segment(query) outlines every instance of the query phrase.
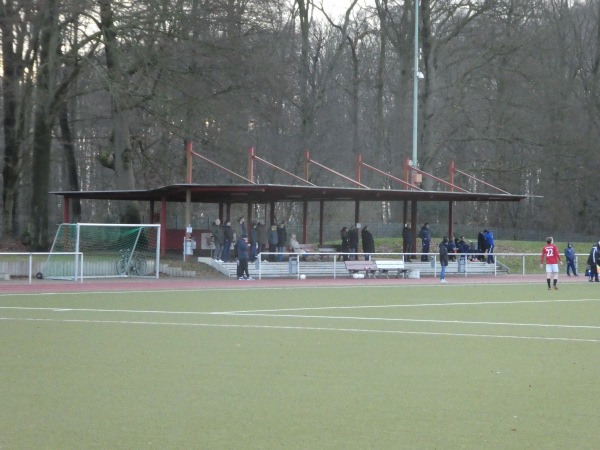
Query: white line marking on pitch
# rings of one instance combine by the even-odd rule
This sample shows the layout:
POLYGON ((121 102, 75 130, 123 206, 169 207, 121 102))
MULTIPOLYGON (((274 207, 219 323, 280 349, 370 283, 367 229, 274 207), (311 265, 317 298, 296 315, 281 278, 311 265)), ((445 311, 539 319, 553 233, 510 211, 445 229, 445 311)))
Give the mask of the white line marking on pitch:
POLYGON ((405 308, 449 306, 470 306, 493 305, 516 304, 540 303, 585 302, 598 302, 600 299, 591 299, 553 300, 527 300, 503 301, 463 302, 441 303, 404 304, 378 305, 335 306, 315 307, 286 308, 259 310, 245 310, 225 312, 221 312, 221 314, 235 314, 250 313, 273 312, 302 311, 311 311, 345 309, 356 309, 399 308, 405 308))
POLYGON ((357 329, 349 328, 313 327, 287 326, 249 325, 223 324, 176 323, 164 322, 118 321, 83 320, 75 319, 46 319, 24 318, 6 318, 0 317, 0 320, 13 321, 26 321, 78 323, 131 325, 172 326, 207 327, 254 329, 277 329, 284 330, 317 331, 386 334, 409 335, 436 336, 461 337, 492 338, 503 339, 539 340, 554 341, 577 342, 588 342, 593 343, 600 342, 600 339, 568 338, 533 336, 496 335, 482 334, 460 333, 428 332, 414 331, 382 330, 357 329))
POLYGON ((390 318, 350 316, 327 316, 296 314, 278 314, 279 312, 310 311, 381 308, 399 308, 404 307, 427 306, 474 305, 501 304, 574 302, 599 301, 598 299, 578 299, 576 300, 551 300, 494 302, 444 303, 438 303, 414 305, 368 305, 351 307, 351 306, 299 308, 273 309, 269 310, 210 312, 186 311, 144 310, 131 310, 83 308, 33 307, 0 306, 0 309, 11 310, 67 312, 117 313, 152 314, 177 315, 234 316, 265 317, 303 319, 357 320, 391 322, 400 322, 473 325, 526 327, 555 328, 576 329, 600 329, 600 326, 588 325, 550 324, 522 323, 475 321, 426 319, 390 318))
POLYGON ((476 321, 449 320, 427 319, 384 318, 378 317, 342 316, 297 315, 277 314, 251 313, 247 313, 233 314, 229 313, 224 316, 253 317, 275 317, 307 319, 361 320, 370 321, 408 322, 421 323, 448 324, 482 325, 503 326, 537 327, 558 328, 593 329, 600 329, 600 326, 586 325, 545 324, 525 323, 496 322, 476 321))
POLYGON ((584 302, 598 302, 600 299, 591 299, 555 300, 534 300, 512 301, 468 302, 438 303, 408 304, 374 305, 336 306, 312 307, 268 309, 245 310, 223 311, 204 312, 200 311, 182 311, 148 310, 116 309, 82 308, 40 307, 6 306, 0 306, 0 309, 11 310, 32 310, 66 312, 64 311, 85 312, 129 313, 152 314, 173 314, 178 315, 182 314, 199 315, 235 315, 265 313, 292 312, 297 311, 324 311, 328 310, 369 309, 406 308, 447 306, 474 306, 493 305, 514 304, 541 303, 584 302))

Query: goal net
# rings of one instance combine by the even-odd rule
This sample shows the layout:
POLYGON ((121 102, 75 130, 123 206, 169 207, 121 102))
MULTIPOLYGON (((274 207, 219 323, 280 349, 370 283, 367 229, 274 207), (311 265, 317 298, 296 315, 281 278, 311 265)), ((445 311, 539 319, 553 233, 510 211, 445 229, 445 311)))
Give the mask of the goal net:
POLYGON ((49 255, 43 270, 43 277, 48 278, 75 279, 79 276, 86 278, 113 277, 159 277, 160 247, 160 225, 154 224, 137 224, 133 225, 113 224, 97 224, 79 223, 77 224, 61 224, 58 229, 49 255), (83 254, 82 263, 79 259, 60 254, 66 252, 79 252, 83 254), (83 267, 78 266, 83 263, 83 267))

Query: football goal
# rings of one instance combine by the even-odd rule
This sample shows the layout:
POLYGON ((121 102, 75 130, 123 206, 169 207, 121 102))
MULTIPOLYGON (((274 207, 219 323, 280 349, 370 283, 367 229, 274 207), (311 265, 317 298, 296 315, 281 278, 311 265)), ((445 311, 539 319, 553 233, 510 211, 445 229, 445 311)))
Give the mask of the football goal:
POLYGON ((43 276, 47 278, 68 279, 75 279, 79 276, 86 278, 115 277, 159 277, 160 249, 160 224, 137 224, 133 225, 117 224, 100 224, 78 223, 59 225, 51 250, 43 269, 43 276), (64 255, 65 252, 77 252, 83 254, 82 260, 64 255), (83 263, 83 267, 78 266, 83 263))

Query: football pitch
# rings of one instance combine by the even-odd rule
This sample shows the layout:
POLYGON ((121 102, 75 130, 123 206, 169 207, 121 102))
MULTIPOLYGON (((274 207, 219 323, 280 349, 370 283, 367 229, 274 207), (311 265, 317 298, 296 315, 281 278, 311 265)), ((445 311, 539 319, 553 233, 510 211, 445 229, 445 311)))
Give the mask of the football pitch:
POLYGON ((0 295, 0 406, 0 449, 565 449, 589 449, 600 447, 598 404, 600 397, 600 293, 596 283, 563 284, 560 291, 548 291, 543 280, 535 284, 295 287, 169 291, 0 295))

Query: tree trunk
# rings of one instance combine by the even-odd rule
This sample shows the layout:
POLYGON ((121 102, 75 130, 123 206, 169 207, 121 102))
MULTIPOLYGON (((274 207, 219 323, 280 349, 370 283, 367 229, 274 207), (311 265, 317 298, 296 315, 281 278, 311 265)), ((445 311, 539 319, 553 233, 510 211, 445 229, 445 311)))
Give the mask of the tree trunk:
POLYGON ((54 117, 51 104, 51 100, 53 96, 52 88, 56 77, 56 59, 58 42, 57 29, 57 9, 56 0, 47 0, 46 8, 42 11, 42 26, 37 83, 37 107, 34 120, 32 176, 31 223, 30 233, 31 237, 31 250, 36 251, 46 251, 48 247, 48 214, 49 210, 48 201, 48 195, 50 183, 50 173, 52 130, 54 117))
MULTIPOLYGON (((419 108, 417 133, 418 157, 420 168, 426 172, 431 173, 434 162, 432 144, 432 127, 429 126, 429 122, 434 113, 432 89, 435 85, 435 81, 437 66, 435 59, 434 37, 432 33, 431 10, 430 0, 422 0, 420 6, 421 27, 420 31, 423 65, 424 78, 419 87, 420 94, 418 104, 419 108)), ((432 189, 434 182, 429 177, 424 177, 423 184, 426 190, 432 189)))
MULTIPOLYGON (((59 112, 59 121, 61 133, 61 140, 64 151, 67 176, 69 190, 74 191, 80 191, 80 187, 75 152, 75 147, 69 122, 68 111, 68 102, 62 102, 59 112)), ((79 199, 75 198, 71 200, 72 214, 72 218, 73 222, 79 222, 81 219, 81 203, 79 199)))
POLYGON ((1 4, 0 11, 0 33, 2 37, 2 80, 4 151, 2 174, 2 228, 4 235, 15 237, 19 231, 17 222, 19 186, 21 174, 21 160, 23 137, 25 126, 25 117, 28 110, 23 101, 24 93, 31 93, 31 71, 25 71, 25 63, 21 54, 14 50, 23 47, 24 34, 15 30, 20 22, 19 13, 14 9, 11 1, 6 1, 1 4))
MULTIPOLYGON (((120 62, 117 35, 113 21, 112 0, 100 0, 101 28, 105 44, 106 65, 108 74, 109 90, 111 94, 113 127, 114 170, 116 175, 118 190, 135 190, 135 179, 133 169, 133 150, 131 144, 128 111, 129 110, 126 79, 122 74, 120 62)), ((141 221, 138 202, 128 201, 119 203, 120 223, 137 223, 141 221)))

